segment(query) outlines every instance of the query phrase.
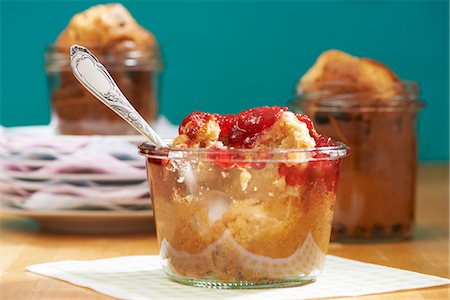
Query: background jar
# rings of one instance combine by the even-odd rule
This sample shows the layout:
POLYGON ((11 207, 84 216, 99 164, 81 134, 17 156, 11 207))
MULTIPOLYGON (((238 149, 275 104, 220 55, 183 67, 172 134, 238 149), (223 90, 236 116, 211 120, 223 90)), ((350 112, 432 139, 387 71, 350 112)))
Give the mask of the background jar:
MULTIPOLYGON (((119 117, 103 105, 80 84, 73 75, 70 66, 68 49, 59 48, 55 45, 50 45, 47 49, 45 55, 45 66, 47 75, 52 114, 51 123, 57 133, 79 135, 122 135, 135 134, 134 130, 119 117)), ((154 47, 146 49, 140 49, 135 47, 132 42, 125 41, 110 47, 99 48, 94 45, 86 45, 108 70, 126 97, 149 124, 156 120, 158 113, 158 94, 159 76, 162 69, 162 65, 158 48, 154 47)))
POLYGON ((344 159, 343 162, 332 232, 333 241, 352 240, 386 240, 411 238, 414 222, 415 189, 417 162, 417 139, 416 130, 417 114, 423 103, 418 100, 418 85, 413 82, 403 82, 404 93, 392 95, 387 99, 377 94, 361 91, 354 93, 345 91, 351 90, 351 83, 339 82, 333 84, 333 88, 327 89, 312 93, 298 93, 294 106, 311 117, 318 132, 340 140, 350 147, 350 156, 344 159))

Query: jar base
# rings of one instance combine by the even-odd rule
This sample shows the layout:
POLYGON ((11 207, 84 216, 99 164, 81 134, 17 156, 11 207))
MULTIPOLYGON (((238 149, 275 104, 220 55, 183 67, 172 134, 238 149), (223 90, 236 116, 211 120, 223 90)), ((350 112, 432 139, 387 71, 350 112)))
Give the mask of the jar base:
POLYGON ((292 277, 284 279, 263 280, 255 281, 248 280, 236 281, 232 281, 226 282, 218 280, 214 278, 198 279, 193 279, 175 275, 167 274, 168 278, 173 281, 186 285, 198 287, 208 288, 215 289, 256 289, 275 288, 292 287, 304 285, 312 283, 316 281, 316 276, 306 276, 292 277))
POLYGON ((369 238, 354 237, 348 236, 350 237, 340 237, 332 238, 330 242, 333 243, 354 244, 358 243, 362 244, 367 243, 367 244, 374 243, 393 243, 411 240, 412 238, 413 237, 409 236, 385 237, 369 238))
POLYGON ((331 242, 354 243, 362 243, 366 242, 370 243, 377 242, 395 242, 412 239, 414 227, 413 222, 396 222, 393 224, 387 224, 383 225, 379 224, 369 224, 371 225, 356 224, 350 225, 343 222, 334 221, 331 236, 331 242))

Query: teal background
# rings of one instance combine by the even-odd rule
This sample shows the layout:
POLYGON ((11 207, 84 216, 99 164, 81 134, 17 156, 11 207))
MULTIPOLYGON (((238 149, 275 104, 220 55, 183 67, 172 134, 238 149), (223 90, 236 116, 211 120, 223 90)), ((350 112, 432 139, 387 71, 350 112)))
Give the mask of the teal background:
MULTIPOLYGON (((162 47, 165 64, 161 97, 161 112, 176 124, 189 112, 196 109, 213 112, 230 113, 255 106, 270 105, 286 105, 293 96, 294 85, 298 79, 313 63, 318 54, 329 48, 337 48, 359 56, 371 57, 387 64, 402 78, 419 81, 426 107, 419 115, 419 156, 422 161, 448 161, 449 151, 449 35, 448 1, 122 1, 140 23, 154 33, 162 47)), ((103 1, 3 1, 1 7, 1 125, 8 126, 48 124, 50 116, 43 57, 45 46, 53 42, 66 25, 73 14, 103 1)))

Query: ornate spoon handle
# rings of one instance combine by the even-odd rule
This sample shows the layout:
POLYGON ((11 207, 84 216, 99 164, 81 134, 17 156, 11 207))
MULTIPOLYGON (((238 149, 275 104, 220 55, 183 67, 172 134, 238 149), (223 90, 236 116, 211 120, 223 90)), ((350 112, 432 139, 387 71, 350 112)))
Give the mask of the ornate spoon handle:
POLYGON ((80 83, 98 99, 121 117, 140 133, 146 137, 152 143, 156 146, 162 147, 166 147, 165 143, 135 109, 122 93, 104 66, 98 60, 87 48, 77 45, 72 45, 70 49, 70 62, 73 73, 80 83))

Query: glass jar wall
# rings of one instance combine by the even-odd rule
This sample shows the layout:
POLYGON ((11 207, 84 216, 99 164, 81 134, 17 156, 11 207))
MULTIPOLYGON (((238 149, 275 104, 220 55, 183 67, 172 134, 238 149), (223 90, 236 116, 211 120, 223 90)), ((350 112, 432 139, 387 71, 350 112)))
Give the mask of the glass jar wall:
MULTIPOLYGON (((52 45, 47 48, 46 55, 46 68, 52 112, 52 118, 51 123, 57 133, 63 134, 86 135, 121 135, 136 134, 134 130, 119 117, 103 105, 80 84, 73 75, 69 63, 69 53, 52 45)), ((158 49, 135 49, 132 42, 122 42, 121 47, 110 47, 108 51, 96 49, 95 45, 87 46, 99 60, 108 70, 124 94, 147 122, 153 122, 158 114, 158 89, 159 77, 162 67, 158 49)))

